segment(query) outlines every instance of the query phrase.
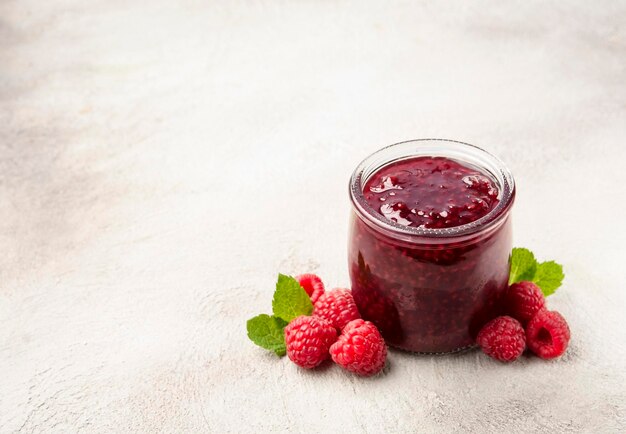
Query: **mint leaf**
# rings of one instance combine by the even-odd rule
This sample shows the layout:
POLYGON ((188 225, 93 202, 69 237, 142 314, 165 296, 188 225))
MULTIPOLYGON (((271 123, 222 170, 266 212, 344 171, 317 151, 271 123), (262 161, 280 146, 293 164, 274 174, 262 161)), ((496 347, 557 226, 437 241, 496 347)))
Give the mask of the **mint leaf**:
POLYGON ((309 297, 305 291, 300 285, 297 280, 290 276, 279 274, 273 299, 272 306, 274 315, 288 322, 301 315, 311 315, 313 306, 309 297))
POLYGON ((261 314, 247 321, 247 329, 248 337, 257 345, 263 348, 273 351, 279 356, 285 356, 286 350, 284 335, 284 327, 288 324, 282 319, 265 314, 261 314))
POLYGON ((554 293, 561 285, 564 275, 562 266, 554 261, 549 261, 538 264, 535 276, 534 276, 533 280, 541 289, 545 297, 554 293))
POLYGON ((516 283, 522 281, 532 281, 535 275, 537 268, 537 262, 532 252, 525 248, 513 248, 511 258, 511 267, 510 271, 509 284, 516 283))
POLYGON ((284 336, 284 329, 289 321, 301 315, 311 315, 313 307, 309 297, 297 280, 289 276, 279 274, 272 304, 274 316, 263 314, 257 316, 247 321, 247 332, 248 336, 255 344, 266 349, 273 351, 280 356, 284 356, 286 352, 286 348, 284 336))

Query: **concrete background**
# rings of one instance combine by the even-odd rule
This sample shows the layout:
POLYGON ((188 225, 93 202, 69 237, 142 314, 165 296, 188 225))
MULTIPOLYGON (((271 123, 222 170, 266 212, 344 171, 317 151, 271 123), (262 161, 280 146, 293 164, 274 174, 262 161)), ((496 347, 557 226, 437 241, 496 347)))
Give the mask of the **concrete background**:
POLYGON ((531 432, 626 432, 626 293, 624 289, 626 187, 626 2, 568 2, 182 1, 60 0, 55 2, 0 0, 0 432, 531 432), (361 158, 384 145, 421 136, 453 138, 481 145, 501 157, 513 169, 520 190, 514 212, 516 245, 531 247, 541 259, 555 259, 565 264, 566 284, 548 301, 568 319, 574 336, 566 356, 551 363, 528 357, 512 365, 500 365, 477 352, 445 357, 420 357, 392 351, 384 375, 366 381, 334 367, 309 373, 254 346, 245 335, 245 319, 270 309, 276 273, 317 272, 329 286, 347 286, 346 247, 349 175, 361 158))

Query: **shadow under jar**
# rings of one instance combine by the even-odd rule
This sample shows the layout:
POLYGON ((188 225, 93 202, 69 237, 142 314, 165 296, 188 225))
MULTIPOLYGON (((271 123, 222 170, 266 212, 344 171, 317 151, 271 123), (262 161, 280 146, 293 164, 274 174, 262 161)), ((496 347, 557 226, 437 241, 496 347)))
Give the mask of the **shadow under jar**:
POLYGON ((350 180, 350 196, 353 207, 351 216, 349 242, 349 266, 353 295, 362 316, 376 324, 389 345, 414 352, 431 353, 453 352, 472 346, 480 327, 501 313, 501 301, 508 284, 512 235, 510 211, 514 201, 515 189, 512 175, 500 160, 480 148, 461 142, 438 139, 424 139, 399 143, 384 148, 367 157, 356 169, 350 180))

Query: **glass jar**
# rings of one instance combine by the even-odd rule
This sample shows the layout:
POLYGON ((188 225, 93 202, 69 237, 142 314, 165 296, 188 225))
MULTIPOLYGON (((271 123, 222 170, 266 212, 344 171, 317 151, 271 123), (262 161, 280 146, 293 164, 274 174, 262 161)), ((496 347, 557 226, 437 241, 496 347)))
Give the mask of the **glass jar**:
POLYGON ((362 316, 376 324, 389 345, 414 352, 431 353, 444 353, 457 351, 473 345, 478 331, 487 321, 500 314, 502 297, 508 285, 512 244, 511 211, 515 194, 514 180, 510 172, 499 159, 479 148, 462 142, 439 139, 424 139, 398 143, 379 150, 360 163, 350 179, 350 196, 352 204, 348 256, 353 295, 362 316), (402 225, 386 218, 371 206, 364 196, 363 190, 368 178, 387 165, 419 156, 444 157, 478 170, 490 178, 498 187, 498 203, 487 214, 476 220, 460 226, 438 229, 402 225))

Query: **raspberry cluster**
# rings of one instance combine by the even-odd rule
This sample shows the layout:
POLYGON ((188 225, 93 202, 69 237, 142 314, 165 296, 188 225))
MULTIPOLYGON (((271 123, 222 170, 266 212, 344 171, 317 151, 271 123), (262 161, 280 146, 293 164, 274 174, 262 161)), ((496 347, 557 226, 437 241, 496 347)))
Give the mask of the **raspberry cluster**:
POLYGON ((373 323, 362 320, 350 290, 337 288, 325 293, 321 278, 307 273, 296 278, 312 300, 314 308, 311 316, 302 315, 292 320, 284 329, 286 351, 289 359, 299 366, 308 369, 314 368, 330 358, 336 363, 347 370, 362 376, 370 376, 381 372, 385 365, 387 350, 386 345, 377 327, 373 323))
POLYGON ((504 362, 510 362, 517 359, 527 348, 542 359, 552 359, 560 356, 566 351, 570 338, 569 326, 561 314, 547 309, 545 298, 541 290, 534 282, 523 281, 511 285, 508 289, 505 302, 508 315, 495 318, 486 324, 477 335, 477 343, 482 349, 484 353, 497 360, 504 362))

